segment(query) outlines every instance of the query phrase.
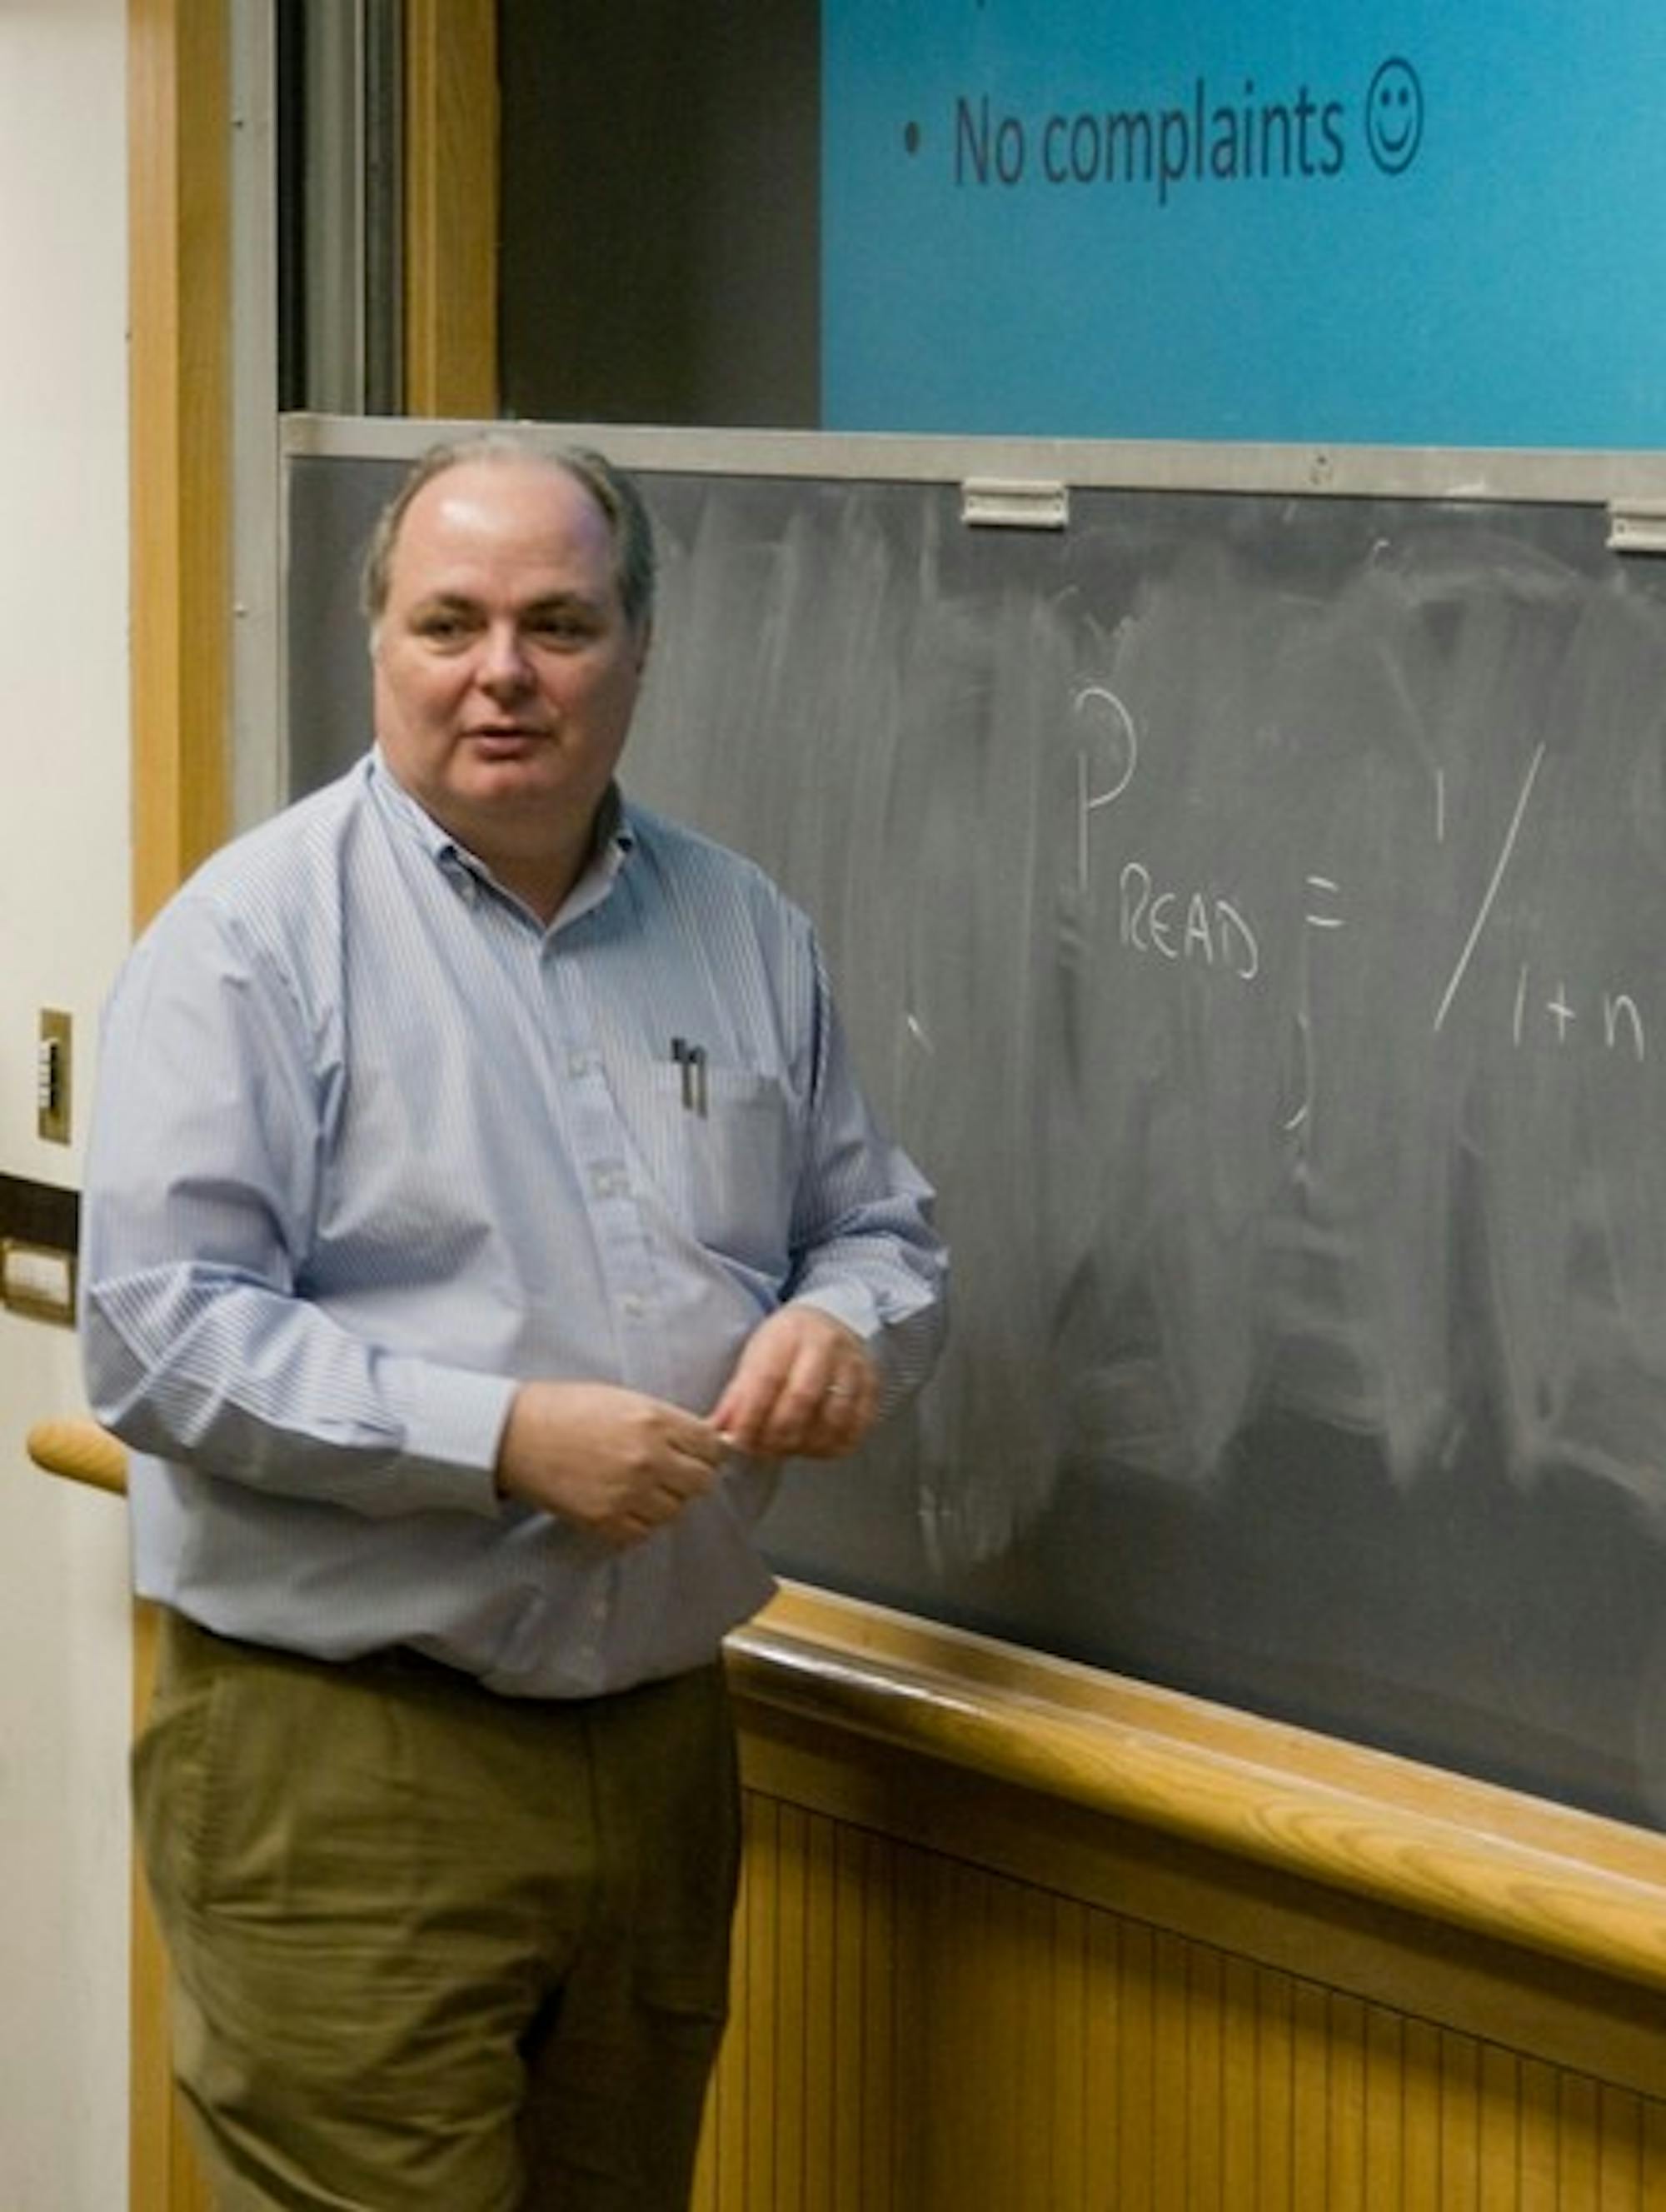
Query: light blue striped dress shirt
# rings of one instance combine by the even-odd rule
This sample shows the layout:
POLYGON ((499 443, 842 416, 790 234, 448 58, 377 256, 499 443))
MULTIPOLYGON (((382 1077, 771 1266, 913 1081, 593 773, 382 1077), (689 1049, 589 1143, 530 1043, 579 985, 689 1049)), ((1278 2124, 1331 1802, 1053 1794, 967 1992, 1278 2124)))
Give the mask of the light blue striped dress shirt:
POLYGON ((940 1337, 944 1261, 920 1175, 879 1133, 852 1075, 811 927, 751 864, 641 810, 621 806, 562 913, 546 930, 416 806, 372 754, 345 777, 224 849, 192 878, 134 949, 106 1010, 83 1206, 81 1336, 93 1407, 134 1449, 131 1491, 137 1588, 222 1633, 331 1657, 410 1644, 515 1695, 592 1695, 701 1663, 772 1587, 752 1538, 774 1483, 769 1466, 732 1460, 714 1492, 650 1539, 623 1552, 494 1492, 494 1459, 518 1379, 615 1381, 703 1413, 714 1403, 748 1334, 786 1297, 813 1302, 866 1340, 893 1402, 924 1376, 940 1337), (690 1104, 672 1040, 703 1048, 704 1099, 690 1104))

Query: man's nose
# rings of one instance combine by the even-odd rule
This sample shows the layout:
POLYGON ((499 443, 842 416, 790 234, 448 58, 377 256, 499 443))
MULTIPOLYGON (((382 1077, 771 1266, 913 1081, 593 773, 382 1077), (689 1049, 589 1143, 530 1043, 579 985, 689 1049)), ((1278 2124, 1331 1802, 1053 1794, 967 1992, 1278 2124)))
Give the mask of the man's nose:
POLYGON ((513 623, 490 624, 483 638, 480 682, 492 690, 514 690, 523 687, 529 679, 529 663, 519 629, 513 623))

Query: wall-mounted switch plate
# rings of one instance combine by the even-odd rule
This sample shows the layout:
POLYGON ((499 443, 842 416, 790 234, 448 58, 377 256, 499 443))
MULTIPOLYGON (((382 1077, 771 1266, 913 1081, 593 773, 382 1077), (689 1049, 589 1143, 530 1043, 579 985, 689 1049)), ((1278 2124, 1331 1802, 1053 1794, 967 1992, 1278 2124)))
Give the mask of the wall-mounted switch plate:
POLYGON ((72 1023, 70 1014, 61 1010, 44 1009, 40 1012, 37 1049, 37 1134, 44 1140, 68 1145, 70 1140, 72 1023))
POLYGON ((36 1245, 21 1240, 0 1238, 0 1299, 6 1308, 32 1317, 72 1325, 76 1317, 76 1257, 72 1253, 52 1247, 36 1245))

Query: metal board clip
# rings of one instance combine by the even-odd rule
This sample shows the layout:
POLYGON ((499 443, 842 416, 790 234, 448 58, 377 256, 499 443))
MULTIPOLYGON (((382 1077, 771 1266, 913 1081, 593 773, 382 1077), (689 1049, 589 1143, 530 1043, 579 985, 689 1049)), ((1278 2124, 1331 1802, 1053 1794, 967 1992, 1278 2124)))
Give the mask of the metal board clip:
POLYGON ((1666 554, 1666 501, 1630 501, 1612 502, 1608 508, 1608 549, 1616 552, 1633 554, 1666 554))
POLYGON ((962 484, 961 520, 966 526, 1059 530, 1067 527, 1069 519, 1069 488, 1061 483, 969 477, 962 484))

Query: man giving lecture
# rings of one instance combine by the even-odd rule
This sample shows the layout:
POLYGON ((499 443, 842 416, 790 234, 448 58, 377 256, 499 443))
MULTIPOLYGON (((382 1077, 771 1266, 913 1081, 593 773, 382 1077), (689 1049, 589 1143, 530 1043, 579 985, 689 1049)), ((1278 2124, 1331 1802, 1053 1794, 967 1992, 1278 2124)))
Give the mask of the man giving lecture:
POLYGON ((941 1332, 944 1262, 922 1179, 878 1130, 855 1082, 809 925, 751 864, 624 800, 615 778, 649 649, 654 557, 635 489, 604 459, 489 434, 429 453, 381 518, 366 567, 376 746, 351 772, 217 854, 177 895, 131 953, 107 1011, 84 1205, 82 1332, 93 1407, 131 1448, 136 1586, 163 1608, 157 1693, 133 1767, 141 1846, 175 1975, 175 2063, 223 2212, 613 2212, 686 2204, 707 2079, 722 2028, 739 1837, 734 1754, 719 1643, 770 1590, 752 1535, 783 1456, 838 1459, 928 1370, 941 1332))

